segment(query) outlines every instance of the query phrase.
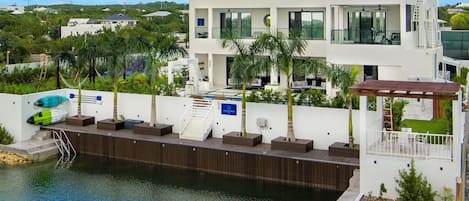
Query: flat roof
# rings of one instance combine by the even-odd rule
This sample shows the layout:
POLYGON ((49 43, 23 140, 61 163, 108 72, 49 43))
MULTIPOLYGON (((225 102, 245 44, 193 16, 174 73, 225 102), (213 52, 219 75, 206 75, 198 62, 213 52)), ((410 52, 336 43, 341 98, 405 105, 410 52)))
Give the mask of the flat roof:
POLYGON ((380 96, 391 97, 414 98, 439 99, 445 99, 458 100, 458 93, 460 89, 460 85, 456 83, 428 82, 404 81, 396 81, 374 80, 369 80, 364 82, 357 84, 351 87, 351 90, 354 95, 365 96, 380 96))

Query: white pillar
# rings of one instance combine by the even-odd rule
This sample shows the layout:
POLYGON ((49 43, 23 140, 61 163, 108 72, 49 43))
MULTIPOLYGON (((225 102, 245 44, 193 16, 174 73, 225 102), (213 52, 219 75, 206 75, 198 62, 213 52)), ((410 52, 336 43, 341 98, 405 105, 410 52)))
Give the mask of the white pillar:
POLYGON ((207 63, 208 71, 209 88, 209 89, 213 89, 214 83, 214 75, 213 58, 213 54, 209 53, 208 56, 208 65, 207 63))
POLYGON ((364 158, 364 154, 366 153, 367 141, 367 96, 360 96, 360 129, 359 127, 360 135, 360 140, 359 145, 360 143, 360 158, 364 158))
POLYGON ((325 28, 325 36, 324 34, 325 38, 323 38, 327 41, 331 41, 331 29, 333 24, 332 17, 332 9, 330 5, 329 4, 326 8, 325 17, 325 22, 324 22, 326 27, 325 28))
POLYGON ((208 8, 208 31, 207 29, 208 35, 208 39, 212 39, 213 35, 213 8, 208 8))
POLYGON ((384 98, 380 96, 377 96, 376 99, 376 107, 377 117, 377 121, 381 123, 380 128, 379 126, 380 130, 382 130, 384 126, 383 123, 383 109, 384 105, 383 104, 383 100, 384 98))
POLYGON ((278 8, 276 7, 271 7, 270 10, 270 31, 272 34, 276 34, 277 33, 278 21, 278 8))
POLYGON ((167 70, 168 70, 167 74, 168 80, 168 84, 172 84, 174 82, 174 78, 173 71, 172 73, 174 66, 175 68, 175 62, 173 61, 169 62, 168 61, 168 66, 167 70))

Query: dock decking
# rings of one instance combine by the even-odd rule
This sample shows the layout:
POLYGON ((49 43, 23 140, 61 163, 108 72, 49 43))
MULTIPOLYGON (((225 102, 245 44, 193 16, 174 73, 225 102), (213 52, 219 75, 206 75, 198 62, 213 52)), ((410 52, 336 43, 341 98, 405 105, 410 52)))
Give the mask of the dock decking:
POLYGON ((179 139, 178 134, 171 134, 163 136, 155 136, 134 134, 132 130, 125 129, 117 131, 100 130, 94 125, 79 127, 62 124, 41 127, 47 130, 64 130, 79 153, 141 162, 153 164, 171 166, 198 170, 227 175, 231 175, 298 185, 333 190, 343 191, 348 187, 349 179, 353 174, 353 170, 359 167, 359 160, 355 158, 329 156, 327 150, 315 150, 305 153, 299 153, 275 150, 270 150, 270 144, 262 144, 252 147, 222 144, 222 139, 211 138, 203 142, 179 139))

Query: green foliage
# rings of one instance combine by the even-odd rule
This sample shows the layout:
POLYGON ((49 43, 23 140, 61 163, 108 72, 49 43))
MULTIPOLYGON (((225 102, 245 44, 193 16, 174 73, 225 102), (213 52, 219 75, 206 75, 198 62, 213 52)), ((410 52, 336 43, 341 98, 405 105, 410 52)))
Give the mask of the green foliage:
POLYGON ((383 195, 388 192, 387 191, 387 190, 383 182, 382 184, 381 182, 380 186, 380 190, 378 199, 379 198, 381 200, 383 195))
POLYGON ((7 145, 13 143, 14 139, 11 135, 6 129, 6 128, 1 125, 0 126, 0 144, 7 145))
MULTIPOLYGON (((404 108, 408 103, 407 101, 403 100, 395 100, 397 101, 392 101, 393 103, 392 109, 393 125, 394 130, 399 131, 401 130, 403 124, 402 123, 402 119, 404 112, 404 108)), ((390 101, 385 101, 388 102, 390 101)), ((386 104, 388 104, 387 102, 386 104)))
POLYGON ((324 106, 327 104, 327 100, 325 94, 324 94, 319 90, 315 90, 311 89, 309 90, 303 91, 298 95, 297 96, 297 100, 296 104, 299 105, 306 105, 320 107, 320 106, 324 106))
POLYGON ((402 122, 402 124, 406 127, 412 128, 412 131, 415 132, 420 133, 424 133, 428 132, 434 134, 446 134, 448 131, 448 120, 444 119, 433 119, 429 121, 421 120, 415 120, 407 119, 402 122))
POLYGON ((442 201, 454 201, 455 197, 454 196, 453 191, 452 189, 447 187, 443 187, 441 194, 438 195, 438 196, 441 200, 442 201))
POLYGON ((415 167, 415 161, 412 159, 409 170, 399 170, 399 179, 395 179, 398 186, 396 190, 399 195, 397 201, 434 201, 436 194, 432 189, 431 184, 429 184, 426 178, 421 175, 423 174, 417 174, 415 167))
POLYGON ((259 103, 261 100, 260 91, 258 90, 252 90, 250 94, 246 97, 247 101, 248 102, 252 102, 259 103))
POLYGON ((260 92, 260 100, 267 103, 281 103, 285 101, 285 99, 282 94, 282 93, 278 91, 268 90, 263 90, 261 91, 260 92))
POLYGON ((460 14, 453 15, 450 19, 450 23, 453 29, 456 30, 469 30, 469 14, 465 13, 458 13, 460 14))
POLYGON ((448 100, 444 100, 443 102, 442 100, 443 107, 443 111, 445 118, 447 121, 447 132, 448 134, 452 134, 453 130, 453 108, 452 101, 448 100))

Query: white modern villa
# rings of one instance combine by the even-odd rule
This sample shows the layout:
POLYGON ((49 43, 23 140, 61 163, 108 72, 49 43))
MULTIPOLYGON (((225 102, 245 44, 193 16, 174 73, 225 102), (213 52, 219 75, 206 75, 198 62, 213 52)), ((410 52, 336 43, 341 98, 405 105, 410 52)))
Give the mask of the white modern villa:
MULTIPOLYGON (((346 66, 359 65, 363 73, 361 80, 432 82, 446 78, 446 74, 440 66, 443 58, 438 21, 438 0, 356 0, 344 1, 334 0, 312 1, 288 0, 229 1, 190 0, 190 21, 189 26, 190 56, 198 61, 201 77, 199 81, 205 90, 231 88, 229 69, 235 52, 222 47, 221 42, 225 34, 233 35, 247 42, 252 41, 261 33, 300 34, 309 44, 303 57, 322 59, 330 63, 346 66)), ((462 165, 465 115, 461 111, 461 100, 453 97, 453 135, 432 137, 427 133, 413 133, 407 130, 398 136, 393 133, 383 131, 383 97, 378 97, 378 113, 370 115, 366 111, 366 96, 362 94, 359 130, 360 156, 360 193, 378 195, 380 183, 384 183, 389 192, 384 197, 397 198, 395 179, 399 177, 398 171, 407 168, 411 160, 415 158, 417 171, 425 175, 436 191, 440 192, 443 187, 449 187, 456 194, 456 179, 464 176, 462 165)), ((404 116, 427 120, 432 118, 433 97, 429 96, 425 100, 419 98, 409 99, 410 103, 404 116)), ((329 97, 336 95, 332 85, 324 78, 317 78, 312 75, 294 75, 292 86, 296 86, 324 90, 329 97)), ((262 87, 281 90, 287 87, 286 77, 275 70, 264 75, 259 75, 259 80, 253 84, 262 87)), ((430 94, 417 88, 403 90, 405 94, 418 93, 424 97, 430 94)), ((393 87, 386 89, 390 94, 394 93, 393 87)), ((401 93, 396 97, 405 97, 401 93)))
POLYGON ((91 34, 93 35, 99 33, 104 29, 109 29, 114 30, 118 27, 133 27, 137 24, 137 20, 131 18, 122 14, 115 14, 103 19, 78 18, 73 18, 69 19, 67 26, 61 26, 61 38, 65 38, 69 36, 75 36, 87 34, 91 34))
MULTIPOLYGON (((262 0, 253 2, 245 0, 235 1, 222 0, 217 2, 206 0, 190 0, 190 54, 199 61, 202 76, 210 89, 226 88, 230 86, 228 69, 234 53, 221 47, 221 40, 224 34, 229 33, 248 41, 252 40, 261 33, 269 32, 274 33, 281 32, 287 35, 290 33, 299 34, 308 41, 308 48, 303 57, 310 57, 325 60, 330 63, 345 65, 360 65, 364 73, 363 79, 394 80, 434 80, 438 74, 438 66, 442 58, 437 21, 437 0, 431 0, 404 1, 398 0, 372 1, 366 0, 340 1, 336 0, 316 1, 300 1, 280 0, 272 1, 262 0)), ((258 85, 278 85, 283 89, 286 85, 286 78, 274 70, 269 74, 259 76, 258 85)), ((332 95, 329 84, 318 82, 315 87, 327 89, 328 95, 332 95)), ((308 75, 294 77, 294 81, 300 81, 315 78, 308 75)), ((310 81, 302 84, 310 85, 314 84, 310 81)))

